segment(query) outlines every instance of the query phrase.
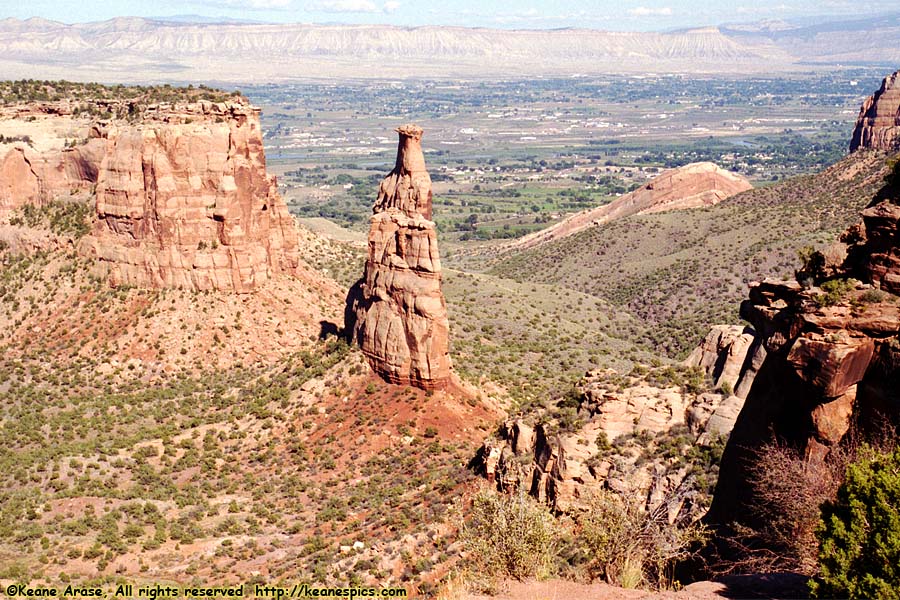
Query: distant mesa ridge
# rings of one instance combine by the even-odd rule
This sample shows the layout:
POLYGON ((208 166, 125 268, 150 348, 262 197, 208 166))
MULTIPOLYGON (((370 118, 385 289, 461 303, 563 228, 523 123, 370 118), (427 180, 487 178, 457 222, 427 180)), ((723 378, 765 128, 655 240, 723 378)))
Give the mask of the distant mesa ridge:
POLYGON ((734 195, 752 188, 750 182, 741 175, 725 170, 710 162, 698 162, 665 171, 651 181, 605 205, 573 214, 552 226, 525 236, 512 245, 517 248, 524 249, 569 236, 593 226, 633 215, 694 208, 713 205, 734 195))
POLYGON ((8 78, 89 79, 136 81, 164 75, 167 80, 274 81, 310 77, 432 77, 553 74, 745 72, 808 69, 810 64, 830 65, 877 61, 900 61, 900 21, 888 18, 855 21, 843 31, 828 26, 785 29, 743 29, 708 27, 668 32, 615 32, 584 29, 546 30, 509 30, 441 26, 403 27, 387 25, 336 25, 185 22, 124 17, 107 21, 69 25, 41 19, 0 21, 0 61, 8 78))

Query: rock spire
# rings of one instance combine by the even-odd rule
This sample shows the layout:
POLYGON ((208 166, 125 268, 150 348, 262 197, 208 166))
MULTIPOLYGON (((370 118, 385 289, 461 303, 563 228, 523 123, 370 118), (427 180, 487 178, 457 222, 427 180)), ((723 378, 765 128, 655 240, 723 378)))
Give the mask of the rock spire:
POLYGON ((376 372, 388 382, 413 385, 427 390, 444 388, 450 381, 449 326, 445 301, 441 289, 441 266, 434 223, 430 220, 432 209, 431 181, 426 169, 420 142, 423 130, 414 124, 398 127, 399 141, 396 166, 382 181, 374 207, 368 239, 368 254, 363 278, 351 289, 347 305, 346 326, 376 372))
POLYGON ((900 149, 900 81, 900 70, 884 78, 880 89, 867 99, 862 105, 853 134, 850 145, 851 152, 861 148, 867 148, 891 151, 900 149))

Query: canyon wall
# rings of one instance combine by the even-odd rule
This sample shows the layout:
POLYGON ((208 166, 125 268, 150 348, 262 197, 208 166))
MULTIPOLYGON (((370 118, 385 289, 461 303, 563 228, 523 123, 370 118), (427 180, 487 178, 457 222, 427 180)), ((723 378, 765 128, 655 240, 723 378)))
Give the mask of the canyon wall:
MULTIPOLYGON (((16 143, 0 160, 0 218, 23 204, 41 205, 74 192, 94 192, 95 208, 91 234, 80 241, 79 249, 105 267, 111 284, 158 288, 171 287, 200 290, 216 289, 247 293, 278 272, 291 272, 298 267, 297 236, 291 216, 277 191, 275 179, 267 174, 258 110, 240 97, 224 102, 206 101, 149 105, 133 119, 118 118, 92 121, 86 138, 73 147, 40 151, 25 143, 16 143)), ((59 125, 60 120, 82 130, 86 122, 65 114, 40 117, 45 131, 59 125)))
POLYGON ((107 142, 106 152, 99 168, 96 197, 96 219, 90 245, 99 260, 108 265, 113 284, 196 289, 224 289, 247 293, 275 273, 297 268, 297 238, 292 219, 278 193, 274 177, 267 174, 257 108, 238 102, 221 103, 201 102, 178 107, 159 106, 149 110, 139 125, 112 125, 103 132, 107 142))
POLYGON ((900 424, 900 308, 896 294, 900 291, 900 260, 896 259, 900 234, 900 197, 882 200, 862 212, 863 222, 850 228, 841 238, 847 245, 845 258, 836 264, 829 263, 822 254, 814 255, 799 276, 805 282, 768 280, 751 284, 749 298, 741 304, 741 316, 752 324, 758 335, 754 343, 760 366, 723 456, 719 480, 707 519, 711 524, 722 525, 734 522, 755 525, 759 514, 754 505, 765 500, 754 497, 752 466, 760 451, 773 442, 796 449, 811 468, 816 468, 850 435, 859 440, 889 432, 900 424))

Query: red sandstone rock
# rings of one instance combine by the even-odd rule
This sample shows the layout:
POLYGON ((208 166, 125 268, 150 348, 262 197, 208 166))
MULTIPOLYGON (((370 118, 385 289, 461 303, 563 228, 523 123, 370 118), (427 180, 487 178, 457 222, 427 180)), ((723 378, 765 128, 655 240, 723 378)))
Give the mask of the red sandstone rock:
POLYGON ((887 201, 883 201, 862 211, 865 235, 865 239, 860 239, 855 247, 851 247, 851 256, 855 256, 859 264, 855 266, 859 276, 892 293, 900 293, 900 255, 898 249, 900 226, 900 206, 887 201))
POLYGON ((861 148, 867 148, 891 151, 900 148, 900 88, 898 84, 899 70, 883 80, 881 87, 874 95, 869 97, 862 105, 850 145, 851 152, 861 148))
POLYGON ((229 289, 238 292, 250 292, 274 273, 293 270, 298 266, 296 230, 282 198, 278 195, 275 179, 267 174, 259 121, 259 110, 244 103, 220 103, 200 102, 175 109, 155 108, 137 125, 116 125, 105 131, 106 149, 97 177, 97 216, 92 237, 88 240, 92 253, 109 266, 111 282, 144 287, 176 287, 192 289, 229 289))
POLYGON ((849 386, 846 391, 834 400, 816 406, 811 413, 815 434, 826 446, 830 447, 840 442, 851 426, 851 418, 857 394, 857 385, 849 386))
POLYGON ((786 358, 801 379, 819 389, 824 398, 835 398, 845 393, 849 387, 856 384, 863 378, 874 353, 875 344, 870 338, 852 338, 848 336, 840 336, 841 339, 815 339, 803 336, 795 340, 786 358))
MULTIPOLYGON (((744 366, 755 337, 753 330, 741 326, 725 325, 714 325, 700 345, 688 356, 684 362, 687 366, 698 367, 702 368, 706 374, 712 378, 714 387, 720 387, 726 384, 733 390, 737 390, 742 377, 745 372, 744 366)), ((749 383, 742 387, 749 389, 749 383)))
MULTIPOLYGON (((298 266, 297 233, 283 200, 278 195, 274 177, 267 175, 259 121, 259 110, 240 100, 224 103, 199 102, 175 105, 162 104, 149 107, 137 122, 115 121, 93 125, 88 140, 74 148, 40 153, 19 142, 0 159, 0 219, 23 204, 41 205, 59 196, 96 187, 96 212, 91 235, 82 239, 79 249, 105 266, 113 285, 250 291, 278 272, 293 272, 298 266)), ((63 112, 52 118, 71 121, 63 112)))
POLYGON ((104 145, 103 140, 93 139, 78 147, 44 154, 35 151, 24 143, 17 143, 6 151, 0 160, 0 218, 7 216, 11 211, 27 204, 40 206, 60 196, 89 190, 96 181, 104 145))
POLYGON ((396 129, 399 135, 398 153, 394 170, 380 183, 377 200, 373 208, 374 212, 381 212, 391 208, 398 208, 409 216, 417 213, 430 220, 432 215, 432 197, 431 180, 426 168, 421 146, 422 128, 409 124, 396 129))
POLYGON ((397 130, 400 136, 396 166, 382 181, 371 222, 364 278, 354 288, 348 298, 347 325, 375 371, 389 382, 414 385, 426 389, 445 387, 450 381, 449 328, 445 302, 441 289, 441 266, 434 223, 430 221, 432 191, 420 144, 422 129, 413 125, 405 125, 397 130))

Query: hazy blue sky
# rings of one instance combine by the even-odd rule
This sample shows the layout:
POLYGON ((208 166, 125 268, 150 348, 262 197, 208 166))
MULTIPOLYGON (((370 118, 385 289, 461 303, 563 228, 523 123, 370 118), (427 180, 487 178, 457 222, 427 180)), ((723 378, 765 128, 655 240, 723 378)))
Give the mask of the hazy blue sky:
POLYGON ((449 25, 521 28, 583 27, 614 30, 663 30, 681 27, 820 15, 866 16, 899 9, 897 0, 559 0, 551 2, 528 0, 501 1, 497 0, 154 0, 84 0, 76 1, 40 0, 0 0, 0 18, 10 17, 25 18, 37 16, 69 23, 102 20, 118 16, 165 16, 193 14, 211 17, 225 17, 274 22, 296 22, 387 23, 399 25, 449 25))

